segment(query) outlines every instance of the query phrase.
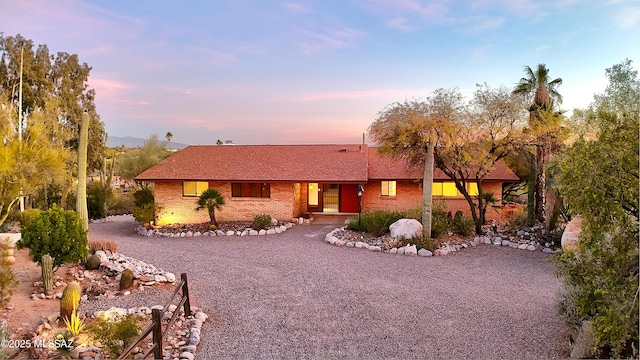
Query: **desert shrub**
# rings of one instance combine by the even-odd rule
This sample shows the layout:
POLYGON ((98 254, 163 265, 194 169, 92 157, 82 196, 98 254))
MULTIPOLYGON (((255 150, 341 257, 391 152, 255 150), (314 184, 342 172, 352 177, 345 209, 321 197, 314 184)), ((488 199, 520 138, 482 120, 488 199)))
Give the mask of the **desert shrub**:
POLYGON ((404 241, 405 245, 408 244, 414 244, 418 250, 423 248, 432 252, 436 249, 440 247, 441 241, 436 238, 432 237, 428 238, 420 236, 413 238, 409 240, 404 241))
POLYGON ((54 205, 52 209, 45 211, 28 226, 21 230, 22 238, 16 244, 18 249, 29 248, 29 254, 32 260, 39 264, 43 255, 48 254, 54 258, 54 267, 58 267, 63 264, 70 263, 75 263, 86 258, 87 254, 87 232, 84 230, 82 220, 72 211, 64 210, 54 205))
POLYGON ((148 188, 144 188, 135 192, 133 195, 134 197, 134 205, 137 207, 141 207, 149 203, 153 203, 154 201, 154 195, 152 189, 148 188))
POLYGON ((418 207, 416 208, 412 208, 404 212, 405 216, 405 218, 414 219, 418 221, 421 221, 422 217, 422 208, 418 207))
POLYGON ((362 214, 360 221, 356 218, 350 221, 347 227, 348 229, 356 231, 364 231, 372 234, 375 236, 381 236, 389 232, 389 226, 397 220, 404 218, 404 213, 396 211, 388 211, 381 210, 377 211, 367 211, 362 214))
POLYGON ((135 220, 141 223, 149 223, 155 220, 155 214, 159 209, 154 202, 150 202, 145 204, 140 207, 136 206, 133 210, 133 216, 135 220))
POLYGON ((7 251, 10 247, 4 239, 0 239, 2 241, 2 245, 0 247, 1 254, 0 255, 0 308, 4 308, 10 301, 11 297, 14 293, 15 289, 18 284, 18 281, 14 272, 11 265, 5 260, 7 256, 7 251))
POLYGON ((105 217, 105 202, 107 201, 108 195, 107 191, 103 188, 99 182, 92 182, 87 185, 87 205, 88 215, 90 219, 100 219, 105 217))
POLYGON ((105 215, 114 215, 131 214, 135 205, 134 206, 134 201, 131 197, 124 195, 115 195, 110 198, 108 205, 108 213, 105 215))
POLYGON ((272 219, 270 215, 266 214, 262 214, 254 216, 251 226, 254 230, 268 229, 271 223, 272 219))
POLYGON ((463 215, 462 211, 457 211, 454 216, 451 222, 451 227, 454 232, 460 235, 466 236, 470 235, 473 231, 475 227, 475 223, 474 223, 473 219, 465 218, 463 215))
POLYGON ((507 227, 513 230, 517 229, 526 225, 527 223, 527 215, 526 211, 522 210, 520 211, 515 211, 510 214, 507 224, 507 227))
POLYGON ((117 243, 113 242, 114 241, 97 240, 93 240, 88 243, 89 251, 93 254, 97 251, 101 250, 106 252, 108 251, 112 253, 116 253, 117 251, 117 243))
POLYGON ((574 333, 579 335, 584 321, 589 321, 593 328, 594 346, 599 352, 598 357, 615 357, 638 356, 633 350, 638 348, 638 276, 639 260, 637 224, 620 222, 617 230, 602 234, 599 229, 583 228, 579 241, 579 250, 575 252, 564 252, 557 260, 558 271, 565 279, 571 292, 562 308, 564 317, 574 329, 574 333))
POLYGON ((97 320, 87 327, 87 331, 93 339, 100 342, 106 349, 113 358, 117 358, 138 336, 142 330, 139 325, 140 318, 130 315, 126 316, 119 316, 114 318, 100 319, 97 320))
POLYGON ((20 223, 23 228, 31 224, 34 220, 40 216, 41 210, 37 209, 29 209, 22 211, 19 215, 19 219, 20 223))

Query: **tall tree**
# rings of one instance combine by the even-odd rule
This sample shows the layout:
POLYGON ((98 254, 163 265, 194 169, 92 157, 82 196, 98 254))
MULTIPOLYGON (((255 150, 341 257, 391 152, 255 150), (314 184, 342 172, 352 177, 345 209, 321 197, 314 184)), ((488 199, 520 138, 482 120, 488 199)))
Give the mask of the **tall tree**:
POLYGON ((410 166, 422 168, 423 172, 423 191, 422 214, 423 236, 428 239, 431 235, 432 193, 434 158, 434 151, 442 132, 448 130, 448 124, 462 106, 462 96, 456 91, 439 89, 425 102, 415 100, 390 105, 380 113, 369 129, 369 135, 380 146, 379 151, 392 157, 406 160, 410 166))
POLYGON ((126 180, 131 180, 140 173, 163 160, 171 154, 170 152, 166 150, 166 144, 160 140, 157 134, 152 134, 140 149, 131 149, 120 159, 117 166, 119 175, 126 180))
POLYGON ((43 109, 33 111, 28 119, 29 123, 25 130, 22 141, 18 140, 17 123, 17 112, 15 108, 11 109, 6 103, 0 101, 0 173, 0 225, 4 222, 21 197, 33 195, 40 189, 44 188, 50 182, 60 181, 65 175, 65 163, 71 158, 68 150, 53 138, 52 133, 56 133, 56 129, 51 127, 52 123, 50 119, 55 118, 56 114, 50 113, 43 109))
POLYGON ((493 199, 495 194, 485 193, 482 186, 484 180, 498 162, 517 149, 522 147, 527 140, 522 131, 524 123, 522 103, 521 98, 513 95, 505 88, 491 88, 486 85, 478 85, 473 98, 466 107, 453 118, 448 125, 450 131, 443 132, 440 141, 440 146, 436 148, 436 167, 440 169, 453 180, 458 191, 463 195, 470 207, 471 214, 475 224, 475 230, 478 234, 482 233, 482 226, 485 222, 486 209, 489 201, 493 199), (470 195, 467 183, 476 182, 478 191, 477 197, 470 195))
MULTIPOLYGON (((557 194, 547 183, 547 176, 546 165, 558 149, 558 113, 554 113, 554 109, 562 103, 562 97, 557 89, 562 83, 562 78, 551 79, 549 72, 545 64, 540 64, 533 70, 528 65, 524 67, 525 75, 514 88, 513 93, 524 96, 531 104, 528 109, 530 114, 529 121, 529 127, 537 136, 535 143, 535 169, 532 167, 531 171, 535 171, 537 181, 529 184, 529 198, 535 198, 535 220, 550 227, 554 209, 558 204, 557 194)), ((533 210, 529 207, 529 213, 533 210)), ((533 219, 530 214, 529 219, 533 219)))
POLYGON ((631 67, 631 61, 627 60, 606 70, 609 83, 603 94, 597 95, 589 108, 574 112, 573 120, 583 123, 589 131, 581 135, 572 146, 552 162, 551 171, 555 173, 559 189, 573 213, 582 216, 582 232, 578 242, 579 246, 577 252, 565 252, 559 260, 559 271, 571 292, 567 306, 576 323, 570 324, 579 328, 583 322, 590 322, 593 327, 594 341, 591 349, 598 349, 600 353, 584 354, 580 357, 617 358, 638 358, 639 245, 638 241, 640 216, 639 199, 639 183, 640 83, 638 72, 631 67))
MULTIPOLYGON (((11 108, 18 108, 18 89, 21 52, 23 56, 23 81, 22 102, 23 116, 28 119, 33 112, 43 110, 57 113, 56 119, 62 130, 57 139, 64 139, 65 145, 77 153, 82 114, 87 111, 90 117, 88 155, 88 170, 98 169, 102 166, 105 148, 104 137, 104 125, 96 111, 94 102, 95 94, 94 90, 88 88, 88 79, 91 69, 86 63, 80 63, 78 55, 59 52, 54 56, 50 53, 46 45, 39 45, 34 49, 34 42, 19 35, 13 36, 0 36, 0 98, 11 108)), ((67 169, 69 175, 64 183, 63 195, 67 193, 71 187, 76 167, 74 161, 69 161, 67 169)), ((62 203, 67 196, 63 196, 62 203)))
POLYGON ((171 132, 167 132, 165 136, 165 137, 167 141, 167 148, 170 148, 170 143, 173 137, 173 134, 171 132))

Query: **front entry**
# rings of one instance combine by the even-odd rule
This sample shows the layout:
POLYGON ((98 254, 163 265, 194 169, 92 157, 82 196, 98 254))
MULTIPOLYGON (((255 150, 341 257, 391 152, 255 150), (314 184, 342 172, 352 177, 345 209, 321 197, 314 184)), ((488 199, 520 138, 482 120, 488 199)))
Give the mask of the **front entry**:
POLYGON ((358 207, 357 189, 357 185, 353 184, 330 184, 308 183, 308 188, 307 211, 319 213, 357 212, 358 207))

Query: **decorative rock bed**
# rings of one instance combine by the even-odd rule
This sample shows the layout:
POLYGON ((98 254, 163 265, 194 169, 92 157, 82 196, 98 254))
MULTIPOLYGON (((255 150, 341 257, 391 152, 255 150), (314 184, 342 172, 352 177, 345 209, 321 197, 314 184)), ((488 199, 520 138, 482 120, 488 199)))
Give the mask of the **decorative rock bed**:
MULTIPOLYGON (((86 280, 91 283, 92 289, 102 282, 113 283, 117 282, 125 269, 131 269, 138 284, 137 289, 121 292, 109 289, 108 285, 96 294, 92 299, 113 299, 117 296, 133 296, 132 291, 140 293, 147 287, 162 283, 170 284, 175 283, 176 277, 173 273, 164 271, 142 261, 117 253, 113 254, 107 251, 95 251, 101 259, 100 267, 103 273, 98 273, 77 267, 71 268, 69 272, 73 278, 81 283, 86 280)), ((175 311, 180 311, 178 319, 173 325, 169 335, 163 344, 163 350, 166 358, 177 359, 193 359, 200 340, 200 333, 202 325, 208 317, 202 310, 195 306, 191 306, 192 316, 185 317, 183 308, 177 309, 176 305, 170 304, 164 316, 162 324, 166 325, 175 311)), ((43 340, 51 339, 58 326, 58 313, 54 313, 43 320, 32 335, 32 342, 43 340)), ((122 315, 132 315, 150 319, 153 308, 163 310, 163 305, 155 305, 150 307, 118 308, 112 308, 106 311, 94 311, 92 318, 108 313, 122 315)), ((95 346, 80 346, 73 349, 70 353, 72 359, 91 359, 104 357, 103 350, 95 346)), ((62 298, 62 290, 53 295, 46 295, 42 293, 35 293, 31 295, 32 300, 62 298)), ((55 355, 56 349, 38 348, 35 355, 40 358, 55 355)), ((60 277, 56 277, 55 288, 62 288, 67 285, 60 277)), ((81 304, 87 304, 92 302, 88 294, 83 294, 81 298, 81 304)), ((137 348, 134 352, 134 358, 139 358, 146 349, 137 348)), ((35 282, 34 286, 39 287, 42 282, 35 282)))
POLYGON ((391 254, 426 257, 446 255, 454 253, 457 251, 481 245, 490 245, 508 247, 516 249, 534 251, 541 251, 548 254, 556 253, 550 246, 556 245, 554 241, 545 242, 544 245, 540 244, 540 239, 534 236, 531 236, 531 232, 520 230, 513 236, 501 234, 489 227, 486 229, 486 235, 476 236, 472 238, 463 239, 453 242, 446 242, 433 252, 426 249, 422 249, 418 250, 416 245, 410 244, 394 247, 387 248, 387 242, 396 239, 387 234, 381 237, 366 237, 359 233, 348 230, 344 227, 332 229, 325 237, 325 241, 332 245, 350 248, 358 248, 376 252, 382 252, 391 254))
MULTIPOLYGON (((163 352, 164 358, 177 359, 195 359, 197 346, 200 342, 201 325, 207 320, 208 316, 197 307, 191 307, 192 315, 185 317, 183 308, 178 309, 176 305, 171 304, 167 309, 162 320, 164 330, 175 311, 180 311, 176 321, 172 326, 171 331, 163 343, 163 352)), ((108 310, 95 312, 93 317, 107 317, 111 318, 130 315, 150 320, 153 309, 163 310, 163 305, 155 305, 151 307, 136 307, 128 309, 115 307, 108 310)), ((47 343, 59 332, 55 314, 44 319, 37 329, 31 340, 32 344, 47 343)), ((97 359, 105 356, 101 348, 91 345, 81 345, 73 348, 68 355, 73 359, 97 359)), ((37 358, 53 358, 56 354, 56 349, 44 347, 32 350, 37 358)), ((133 352, 134 359, 139 359, 146 350, 137 346, 133 352)))
POLYGON ((178 238, 208 236, 212 237, 219 236, 255 236, 279 234, 294 226, 294 222, 287 222, 285 223, 278 223, 267 229, 255 230, 249 226, 251 225, 243 226, 241 230, 232 229, 226 230, 218 229, 214 230, 198 231, 178 229, 173 230, 164 228, 153 229, 148 229, 143 226, 139 226, 136 230, 137 234, 141 236, 152 237, 152 236, 178 238))

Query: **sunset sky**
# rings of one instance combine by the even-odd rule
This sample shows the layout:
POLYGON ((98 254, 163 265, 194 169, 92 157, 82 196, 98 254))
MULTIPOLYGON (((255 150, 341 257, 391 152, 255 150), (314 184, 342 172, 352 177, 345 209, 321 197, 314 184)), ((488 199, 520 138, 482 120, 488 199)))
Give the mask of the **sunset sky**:
POLYGON ((162 137, 170 131, 175 142, 190 144, 212 144, 218 139, 231 139, 237 144, 357 143, 381 109, 391 103, 413 98, 424 99, 435 89, 457 87, 466 95, 471 95, 477 83, 512 87, 524 75, 523 67, 545 63, 553 78, 562 77, 563 110, 585 107, 606 86, 605 69, 629 57, 637 70, 640 59, 640 1, 636 0, 470 0, 341 0, 270 0, 162 1, 0 0, 0 30, 6 36, 20 34, 38 44, 46 44, 51 52, 77 53, 92 69, 89 85, 96 90, 96 107, 110 135, 148 138, 153 132, 162 137))

